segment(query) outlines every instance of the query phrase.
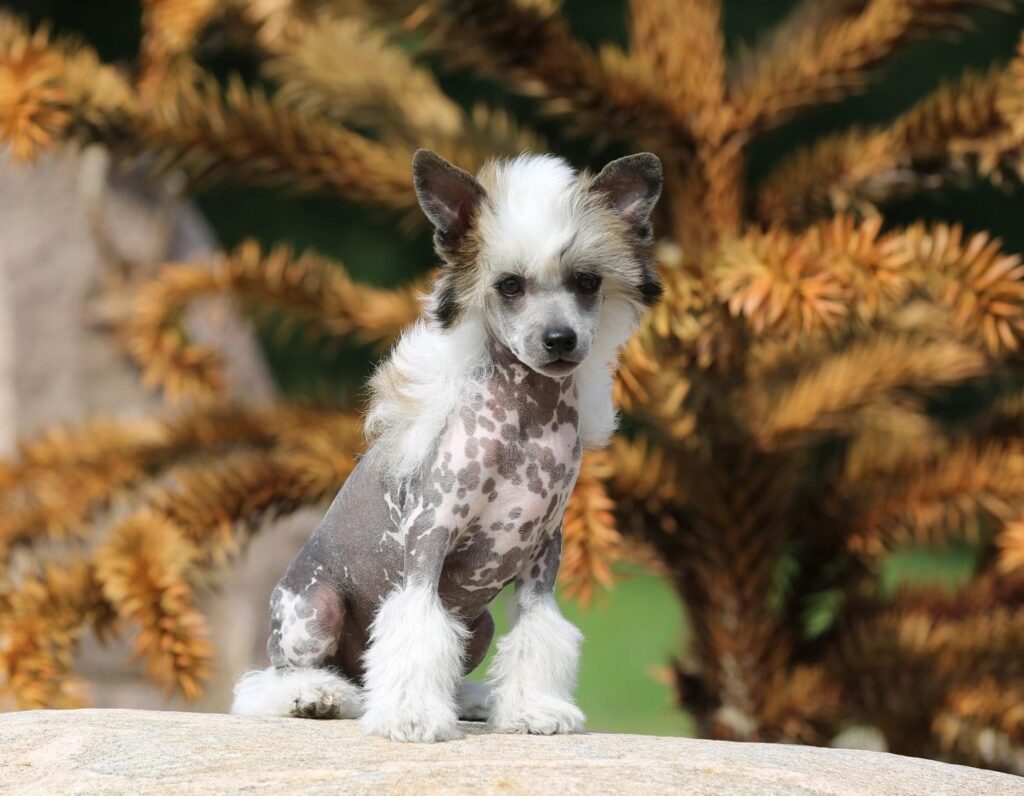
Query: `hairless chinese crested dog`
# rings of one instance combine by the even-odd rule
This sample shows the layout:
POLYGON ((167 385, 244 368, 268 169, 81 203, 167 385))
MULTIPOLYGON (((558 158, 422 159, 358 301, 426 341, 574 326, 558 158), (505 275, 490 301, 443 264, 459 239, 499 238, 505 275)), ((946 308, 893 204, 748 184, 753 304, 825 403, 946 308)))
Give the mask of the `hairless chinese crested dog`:
POLYGON ((563 513, 577 476, 583 450, 605 445, 617 421, 610 396, 617 353, 661 290, 654 264, 650 215, 662 189, 661 161, 646 152, 616 160, 596 175, 578 174, 557 157, 528 155, 487 164, 476 177, 421 149, 412 164, 419 205, 435 229, 435 247, 444 263, 421 320, 404 335, 374 377, 366 428, 371 445, 271 597, 270 668, 245 674, 235 689, 234 713, 322 718, 360 718, 366 731, 397 740, 427 742, 458 738, 458 719, 486 719, 498 731, 547 734, 580 731, 585 718, 573 701, 581 635, 559 612, 553 594, 560 557, 563 513), (483 660, 495 629, 487 607, 514 580, 517 615, 510 633, 499 641, 488 685, 463 680, 483 660))

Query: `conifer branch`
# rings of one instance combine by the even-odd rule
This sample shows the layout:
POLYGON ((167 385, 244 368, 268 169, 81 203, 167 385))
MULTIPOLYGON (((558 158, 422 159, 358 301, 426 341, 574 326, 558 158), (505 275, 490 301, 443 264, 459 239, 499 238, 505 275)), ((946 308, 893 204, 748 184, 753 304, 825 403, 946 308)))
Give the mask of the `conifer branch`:
POLYGON ((410 148, 429 147, 473 173, 490 157, 546 150, 545 141, 503 112, 478 103, 468 114, 442 91, 432 72, 414 63, 408 52, 360 16, 334 17, 322 13, 309 20, 292 23, 285 34, 269 40, 265 46, 272 55, 264 64, 264 73, 280 87, 275 98, 309 116, 329 118, 364 129, 371 129, 388 140, 397 140, 410 148))
POLYGON ((102 632, 128 624, 137 625, 136 654, 145 661, 148 676, 192 699, 200 694, 212 655, 204 620, 195 608, 196 590, 236 557, 260 523, 318 502, 335 493, 355 465, 354 453, 362 446, 361 422, 351 414, 335 413, 315 421, 309 415, 271 450, 250 451, 183 465, 169 473, 166 486, 151 490, 137 510, 116 525, 85 561, 68 569, 50 568, 41 579, 29 577, 0 591, 0 687, 6 687, 24 706, 47 707, 82 703, 77 682, 70 679, 70 665, 79 638, 90 628, 102 632))
POLYGON ((631 38, 629 56, 639 70, 650 76, 663 87, 664 97, 674 105, 677 114, 694 116, 695 133, 703 138, 720 139, 731 127, 731 109, 726 104, 726 73, 725 50, 721 25, 721 0, 630 0, 631 38))
POLYGON ((152 281, 143 286, 134 302, 132 316, 125 325, 125 345, 142 370, 144 384, 152 389, 162 388, 169 398, 215 394, 224 389, 222 366, 218 352, 191 342, 183 326, 183 312, 197 299, 213 295, 229 295, 257 308, 283 311, 289 322, 300 323, 316 334, 328 336, 351 335, 364 342, 386 342, 395 339, 404 327, 412 323, 420 312, 419 294, 424 289, 418 284, 391 291, 354 283, 341 265, 311 253, 295 256, 288 247, 277 247, 264 255, 255 241, 241 243, 233 252, 216 258, 211 265, 182 264, 166 266, 152 281))
POLYGON ((0 466, 0 564, 6 565, 14 548, 45 540, 58 541, 70 538, 86 538, 93 530, 91 523, 107 508, 173 466, 184 464, 201 452, 209 454, 238 448, 265 449, 305 433, 306 428, 322 429, 329 427, 337 413, 284 407, 262 410, 217 406, 197 409, 167 420, 96 420, 76 428, 55 428, 39 438, 23 444, 18 460, 0 466))
POLYGON ((881 335, 863 342, 855 342, 805 369, 793 379, 759 385, 742 399, 749 407, 748 422, 762 444, 773 446, 794 435, 841 429, 860 409, 888 399, 894 391, 915 389, 922 390, 963 381, 985 372, 985 357, 975 348, 949 341, 923 341, 910 335, 881 335))
POLYGON ((877 559, 888 551, 912 546, 940 548, 957 539, 971 543, 991 542, 997 530, 1024 511, 1024 447, 1019 443, 983 444, 967 442, 933 456, 921 453, 917 461, 903 461, 901 466, 840 485, 851 504, 869 507, 851 523, 849 547, 860 555, 877 559))
POLYGON ((149 91, 158 91, 160 83, 175 66, 176 61, 188 58, 202 30, 221 13, 223 4, 215 0, 143 0, 143 34, 140 49, 140 87, 149 91))
POLYGON ((85 562, 79 561, 62 568, 51 564, 41 574, 25 576, 15 589, 5 587, 0 590, 0 690, 0 696, 8 695, 22 709, 82 707, 87 701, 85 682, 71 674, 74 657, 86 625, 91 625, 101 632, 108 629, 112 618, 99 589, 93 569, 85 562))
POLYGON ((584 458, 574 492, 567 507, 563 522, 563 548, 559 578, 565 594, 587 605, 593 599, 596 588, 609 589, 613 582, 613 566, 624 557, 623 541, 616 526, 613 503, 606 491, 604 483, 611 473, 611 464, 605 452, 588 453, 584 458))
POLYGON ((196 596, 187 575, 198 552, 171 523, 156 515, 141 513, 121 523, 95 553, 96 573, 106 599, 121 621, 134 623, 137 631, 134 642, 135 655, 146 663, 145 674, 170 691, 178 687, 186 698, 196 698, 201 692, 201 684, 208 676, 213 651, 205 619, 196 607, 196 596))
POLYGON ((965 28, 971 11, 982 8, 1012 9, 1013 3, 1002 0, 829 0, 805 0, 775 34, 768 36, 763 44, 740 59, 733 73, 730 86, 732 99, 740 115, 739 127, 755 134, 783 123, 804 108, 836 101, 849 93, 865 88, 872 71, 906 43, 925 34, 965 28))
POLYGON ((572 37, 565 22, 552 4, 501 0, 440 0, 425 5, 421 23, 430 33, 431 45, 443 52, 453 66, 473 69, 503 79, 527 95, 545 99, 548 112, 566 117, 576 131, 630 140, 641 139, 656 140, 678 151, 686 151, 693 138, 686 119, 677 116, 653 79, 642 77, 620 50, 607 46, 596 56, 572 37))
POLYGON ((212 185, 229 177, 244 184, 287 185, 301 191, 328 191, 350 199, 400 210, 410 210, 415 204, 408 164, 412 153, 407 147, 377 143, 352 131, 305 116, 258 91, 248 89, 237 79, 231 81, 224 93, 210 76, 193 69, 170 73, 162 81, 156 97, 144 99, 112 68, 101 65, 93 52, 60 39, 51 43, 46 32, 31 35, 5 17, 0 53, 0 134, 14 149, 30 158, 40 147, 69 142, 102 143, 118 154, 129 156, 149 155, 160 170, 182 170, 195 188, 212 185))
POLYGON ((981 74, 968 74, 955 84, 943 86, 886 127, 849 131, 821 139, 782 162, 760 188, 758 203, 760 218, 777 223, 799 224, 836 212, 855 212, 863 216, 878 215, 880 205, 921 191, 934 190, 949 182, 962 182, 977 176, 999 183, 1020 181, 1024 124, 1011 100, 1019 57, 1009 69, 993 69, 981 74))

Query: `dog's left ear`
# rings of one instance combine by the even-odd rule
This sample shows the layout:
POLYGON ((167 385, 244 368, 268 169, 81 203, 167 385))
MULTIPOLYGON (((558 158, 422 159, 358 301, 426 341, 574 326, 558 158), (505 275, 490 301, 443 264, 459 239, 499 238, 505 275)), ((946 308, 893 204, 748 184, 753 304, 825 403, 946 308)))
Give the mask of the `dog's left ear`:
POLYGON ((486 195, 484 189, 472 175, 429 150, 419 149, 413 157, 413 176, 415 192, 421 208, 434 227, 439 237, 439 242, 449 246, 458 242, 465 235, 475 216, 478 206, 486 195))
POLYGON ((660 159, 652 153, 639 153, 618 159, 607 164, 594 180, 591 190, 606 194, 615 210, 636 229, 642 238, 650 235, 650 215, 661 193, 663 181, 663 171, 660 159))

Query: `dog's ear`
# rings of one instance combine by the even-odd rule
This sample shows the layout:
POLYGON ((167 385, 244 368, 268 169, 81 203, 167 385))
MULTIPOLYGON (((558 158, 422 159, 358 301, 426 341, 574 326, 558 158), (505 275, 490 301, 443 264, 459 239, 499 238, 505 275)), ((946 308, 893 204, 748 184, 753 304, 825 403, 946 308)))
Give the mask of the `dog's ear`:
POLYGON ((447 244, 455 243, 465 234, 473 220, 478 206, 486 194, 479 182, 470 174, 447 161, 432 151, 420 149, 413 156, 413 177, 415 190, 420 207, 435 228, 442 241, 447 244))
POLYGON ((639 153, 618 159, 607 164, 594 180, 591 190, 606 194, 614 209, 640 233, 649 232, 650 216, 662 190, 663 172, 660 159, 652 153, 639 153))

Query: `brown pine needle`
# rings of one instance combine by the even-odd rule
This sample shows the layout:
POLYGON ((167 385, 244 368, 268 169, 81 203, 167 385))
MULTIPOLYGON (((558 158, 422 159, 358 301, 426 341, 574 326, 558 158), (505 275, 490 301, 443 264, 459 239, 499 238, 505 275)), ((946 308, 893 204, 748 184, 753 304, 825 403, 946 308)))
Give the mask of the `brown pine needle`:
POLYGON ((604 452, 585 455, 573 495, 566 510, 564 520, 562 560, 559 576, 564 593, 585 605, 590 603, 597 587, 608 589, 613 581, 612 568, 623 556, 622 540, 615 525, 614 504, 607 494, 603 482, 610 474, 610 461, 604 452))
POLYGON ((277 247, 264 255, 257 243, 249 241, 209 264, 179 264, 166 266, 154 279, 142 287, 134 302, 132 315, 124 329, 125 346, 142 369, 144 384, 152 389, 162 389, 171 401, 190 396, 205 396, 220 393, 225 385, 218 351, 192 343, 183 328, 182 314, 195 299, 218 294, 229 295, 258 308, 282 310, 292 322, 302 323, 310 330, 325 336, 351 335, 364 342, 388 342, 397 338, 402 329, 413 322, 420 312, 419 295, 424 289, 418 285, 388 291, 354 283, 341 265, 311 253, 295 256, 288 247, 277 247))
POLYGON ((781 124, 802 109, 838 100, 850 93, 864 88, 873 70, 905 44, 925 34, 965 28, 970 12, 982 8, 1012 8, 1012 3, 995 0, 869 0, 865 2, 846 0, 806 0, 776 34, 768 37, 760 48, 749 52, 739 63, 733 75, 731 89, 736 106, 741 109, 743 129, 761 130, 781 124))

